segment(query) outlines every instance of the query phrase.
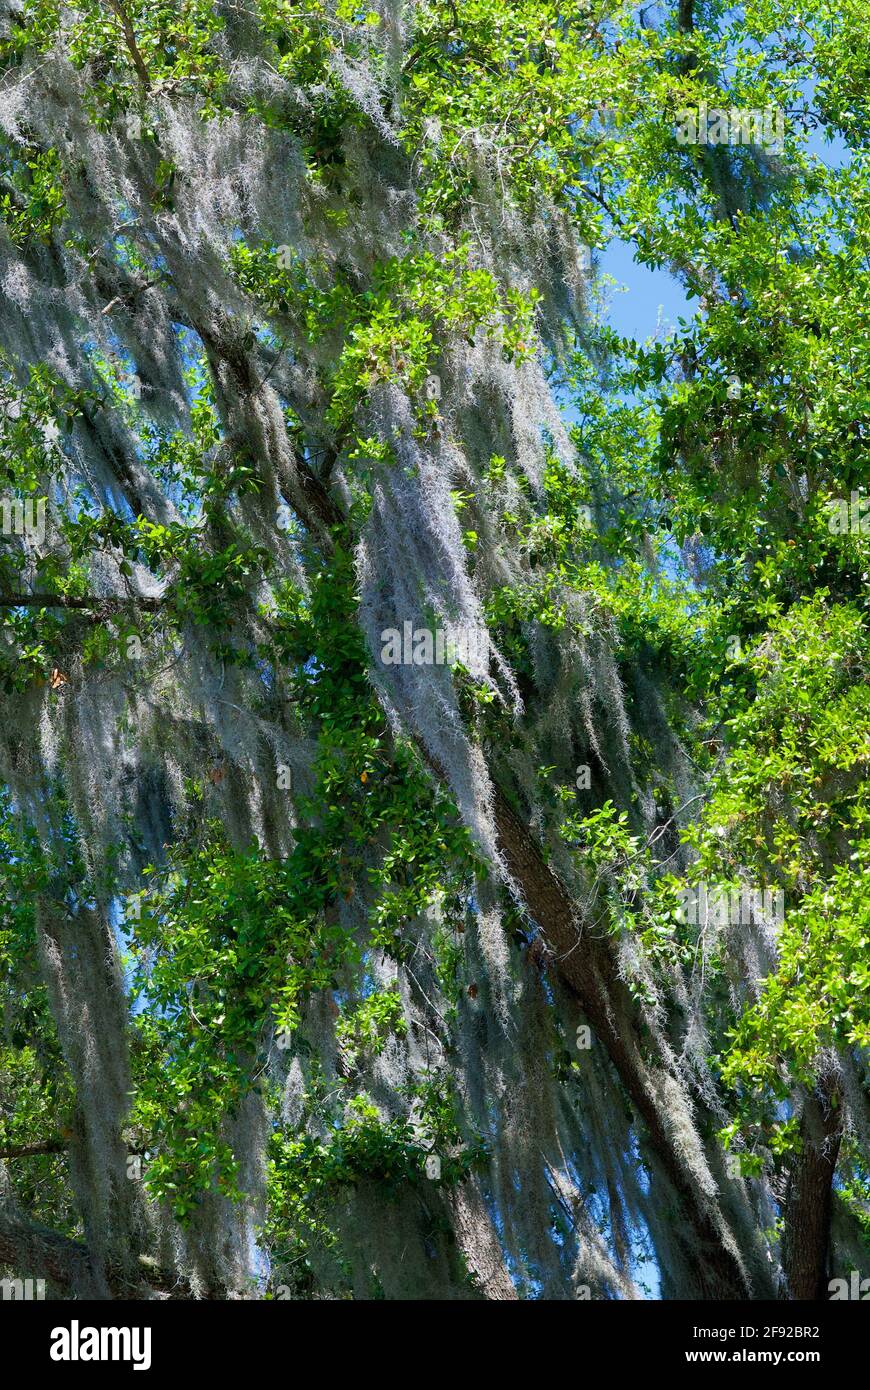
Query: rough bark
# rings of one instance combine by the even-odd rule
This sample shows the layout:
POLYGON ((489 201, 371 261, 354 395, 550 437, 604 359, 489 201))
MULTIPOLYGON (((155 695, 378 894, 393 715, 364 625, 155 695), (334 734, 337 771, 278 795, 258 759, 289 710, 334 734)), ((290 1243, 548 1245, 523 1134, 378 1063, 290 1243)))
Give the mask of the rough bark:
POLYGON ((829 1263, 832 1204, 832 1185, 840 1146, 842 1109, 837 1087, 832 1082, 824 1082, 815 1093, 806 1094, 800 1125, 801 1149, 791 1176, 786 1194, 785 1215, 784 1262, 791 1299, 798 1301, 824 1301, 828 1299, 829 1263))
POLYGON ((66 1297, 103 1299, 109 1297, 108 1290, 92 1264, 88 1249, 84 1244, 67 1238, 34 1223, 16 1217, 0 1208, 0 1266, 6 1267, 14 1278, 40 1278, 48 1280, 66 1297))
POLYGON ((694 1297, 744 1299, 754 1294, 736 1253, 736 1243, 699 1194, 663 1124, 662 1116, 650 1086, 650 1075, 657 1063, 654 1058, 645 1063, 638 1046, 630 999, 616 974, 606 941, 581 932, 570 898, 552 870, 547 866, 534 839, 502 793, 497 790, 495 809, 499 838, 511 873, 520 887, 529 910, 555 954, 557 968, 568 990, 572 992, 605 1050, 646 1129, 648 1141, 679 1202, 692 1235, 685 1245, 685 1260, 695 1283, 694 1297))
POLYGON ((454 1228, 459 1246, 478 1285, 488 1301, 516 1301, 518 1296, 505 1264, 502 1248, 481 1193, 474 1180, 470 1179, 457 1187, 451 1197, 451 1206, 454 1228))

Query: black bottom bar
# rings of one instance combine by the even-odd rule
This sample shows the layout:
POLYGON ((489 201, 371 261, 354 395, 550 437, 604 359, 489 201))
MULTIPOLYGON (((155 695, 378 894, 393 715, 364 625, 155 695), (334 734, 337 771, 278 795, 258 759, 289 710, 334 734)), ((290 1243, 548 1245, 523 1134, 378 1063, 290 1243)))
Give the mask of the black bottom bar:
POLYGON ((544 1357, 539 1369, 552 1377, 562 1359, 584 1377, 592 1367, 703 1379, 711 1368, 739 1375, 744 1367, 764 1368, 773 1385, 783 1372, 807 1368, 829 1374, 854 1366, 866 1341, 870 1321, 860 1299, 818 1303, 591 1303, 461 1304, 317 1302, 142 1302, 138 1303, 0 1302, 0 1327, 7 1365, 11 1350, 20 1372, 33 1371, 61 1382, 121 1375, 175 1377, 188 1373, 220 1375, 222 1383, 248 1368, 261 1384, 264 1374, 309 1381, 318 1364, 330 1381, 345 1369, 358 1371, 386 1356, 392 1368, 426 1382, 439 1373, 468 1380, 475 1367, 490 1380, 497 1356, 544 1357))

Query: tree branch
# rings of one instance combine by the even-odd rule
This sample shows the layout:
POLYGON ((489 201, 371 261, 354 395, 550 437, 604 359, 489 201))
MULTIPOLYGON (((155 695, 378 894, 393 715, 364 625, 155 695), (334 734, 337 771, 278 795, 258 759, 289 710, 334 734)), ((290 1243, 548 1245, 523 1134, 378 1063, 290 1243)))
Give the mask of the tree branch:
POLYGON ((786 1198, 784 1218, 783 1256, 791 1299, 801 1301, 825 1301, 829 1296, 827 1288, 832 1208, 832 1185, 838 1159, 842 1130, 842 1101, 837 1085, 829 1078, 822 1082, 816 1093, 808 1093, 804 1102, 800 1125, 801 1149, 790 1177, 786 1198))
POLYGON ((66 1151, 67 1145, 66 1141, 60 1139, 43 1141, 38 1143, 28 1145, 14 1146, 4 1149, 0 1149, 0 1161, 40 1155, 61 1153, 66 1151))
POLYGON ((46 593, 32 594, 0 594, 0 608, 31 607, 60 608, 72 610, 97 610, 107 612, 115 612, 131 606, 154 612, 159 610, 163 602, 161 598, 145 596, 106 596, 86 595, 80 597, 46 593))
POLYGON ((142 86, 145 91, 149 91, 151 87, 150 76, 137 42, 134 28, 130 19, 120 0, 108 0, 108 4, 120 22, 123 30, 125 42, 138 75, 142 86))
POLYGON ((108 1297, 108 1291, 93 1266, 88 1248, 83 1244, 36 1224, 14 1216, 6 1210, 0 1209, 0 1265, 9 1268, 17 1278, 47 1278, 67 1295, 103 1299, 108 1297))
POLYGON ((664 1124, 656 1091, 656 1074, 667 1070, 658 1058, 643 1059, 638 1043, 639 1031, 635 1012, 605 939, 595 937, 579 923, 569 894, 544 858, 532 834, 496 784, 494 809, 499 841, 512 877, 520 886, 530 914, 554 952, 560 976, 591 1025, 646 1128, 649 1144, 681 1205, 687 1228, 683 1257, 697 1287, 695 1297, 745 1299, 751 1296, 746 1274, 729 1243, 727 1231, 720 1226, 683 1162, 672 1136, 664 1124))
POLYGON ((139 286, 135 286, 130 290, 119 293, 112 298, 100 312, 102 317, 108 315, 117 305, 122 303, 128 306, 140 295, 161 283, 159 279, 153 279, 139 286))

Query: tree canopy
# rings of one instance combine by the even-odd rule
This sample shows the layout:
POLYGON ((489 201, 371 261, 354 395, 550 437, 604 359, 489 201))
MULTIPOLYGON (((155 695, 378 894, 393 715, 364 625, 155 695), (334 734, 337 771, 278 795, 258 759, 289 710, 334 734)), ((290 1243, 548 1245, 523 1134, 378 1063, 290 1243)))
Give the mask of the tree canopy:
POLYGON ((870 23, 858 0, 634 5, 542 0, 2 0, 0 16, 0 1274, 47 1279, 56 1298, 825 1299, 833 1279, 870 1274, 870 653, 868 649, 870 358, 870 23), (601 259, 614 241, 682 287, 693 308, 670 332, 624 338, 607 325, 601 259))

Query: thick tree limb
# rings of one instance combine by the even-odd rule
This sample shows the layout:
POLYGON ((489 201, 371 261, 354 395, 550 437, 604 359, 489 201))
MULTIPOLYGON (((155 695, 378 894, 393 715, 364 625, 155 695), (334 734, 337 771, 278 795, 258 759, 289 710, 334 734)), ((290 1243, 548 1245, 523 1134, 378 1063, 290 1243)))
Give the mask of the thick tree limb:
POLYGON ((829 1260, 832 1207, 832 1185, 841 1142, 842 1114, 841 1098, 836 1084, 829 1080, 821 1085, 816 1093, 808 1093, 804 1103, 800 1126, 801 1148, 789 1181, 785 1205, 784 1260, 791 1299, 801 1301, 824 1301, 828 1299, 829 1260))
MULTIPOLYGON (((232 398, 249 403, 265 392, 266 380, 259 378, 254 358, 237 331, 227 324, 212 326, 197 324, 197 331, 204 344, 216 390, 219 409, 230 438, 234 435, 233 420, 232 398)), ((343 512, 305 459, 293 453, 291 466, 278 468, 279 480, 285 489, 291 506, 306 529, 320 540, 328 553, 333 549, 332 531, 346 521, 343 512)), ((240 446, 257 447, 254 439, 238 440, 240 446)), ((266 441, 260 440, 261 446, 268 447, 266 441)))
POLYGON ((107 612, 116 612, 128 607, 136 607, 149 611, 158 611, 164 602, 161 598, 146 596, 123 596, 117 595, 105 596, 87 595, 78 597, 47 593, 33 593, 29 594, 0 594, 0 608, 30 607, 59 608, 73 610, 99 610, 107 612))
POLYGON ((692 32, 694 29, 694 0, 679 0, 678 11, 678 27, 683 32, 692 32))
POLYGON ((65 1152, 68 1147, 66 1141, 60 1139, 44 1141, 28 1145, 14 1146, 4 1149, 0 1149, 0 1161, 5 1161, 27 1157, 65 1152))
POLYGON ((457 1185, 448 1198, 458 1242, 470 1269, 473 1273, 481 1290, 488 1301, 516 1301, 518 1296, 506 1265, 503 1251, 491 1217, 475 1179, 471 1178, 457 1185))
POLYGON ((500 841, 510 872, 521 888, 529 910, 556 956, 556 966, 568 990, 572 993, 604 1048, 646 1128, 650 1144, 683 1208, 690 1236, 686 1242, 685 1259, 697 1286, 697 1298, 747 1299, 753 1292, 723 1229, 718 1227, 710 1210, 682 1162, 671 1135, 664 1129, 660 1108, 650 1086, 654 1060, 645 1064, 637 1043, 634 1010, 616 970, 606 941, 580 932, 575 910, 566 890, 544 860, 533 837, 498 787, 495 798, 495 817, 500 841))
POLYGON ((10 1270, 15 1278, 43 1278, 49 1280, 65 1294, 78 1297, 107 1298, 108 1292, 94 1269, 86 1246, 43 1227, 12 1215, 0 1208, 0 1264, 10 1270))

